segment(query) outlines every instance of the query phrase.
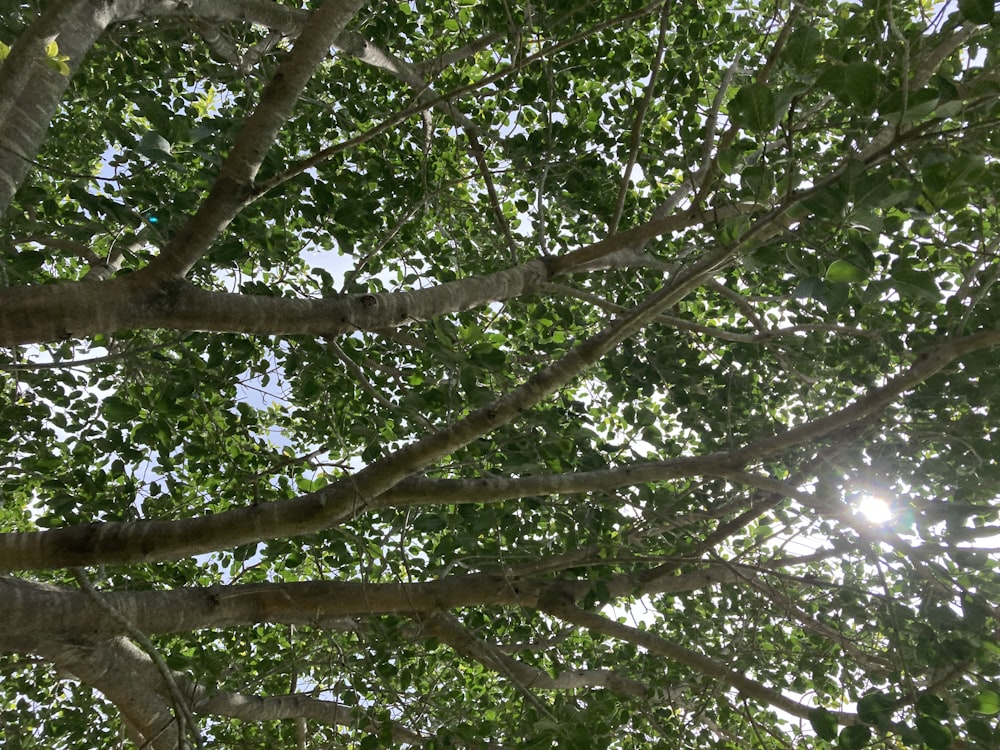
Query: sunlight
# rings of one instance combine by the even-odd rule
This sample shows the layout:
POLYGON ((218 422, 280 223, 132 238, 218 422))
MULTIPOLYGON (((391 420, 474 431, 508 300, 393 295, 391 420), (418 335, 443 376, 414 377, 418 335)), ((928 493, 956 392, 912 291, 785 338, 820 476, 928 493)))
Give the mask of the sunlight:
POLYGON ((894 515, 890 503, 881 497, 868 492, 859 495, 855 505, 856 511, 862 515, 870 522, 878 524, 891 520, 894 515))

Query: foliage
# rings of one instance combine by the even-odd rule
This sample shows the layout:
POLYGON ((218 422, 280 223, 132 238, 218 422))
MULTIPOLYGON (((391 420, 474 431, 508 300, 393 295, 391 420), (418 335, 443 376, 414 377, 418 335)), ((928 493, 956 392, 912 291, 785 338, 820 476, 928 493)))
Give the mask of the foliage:
POLYGON ((997 574, 999 321, 1000 26, 992 2, 550 2, 517 6, 497 0, 422 3, 327 0, 315 10, 248 0, 112 3, 8 3, 0 17, 0 303, 2 471, 0 478, 0 661, 4 747, 225 747, 995 748, 1000 742, 1000 587, 997 574), (871 495, 889 500, 892 519, 876 524, 856 510, 871 495))

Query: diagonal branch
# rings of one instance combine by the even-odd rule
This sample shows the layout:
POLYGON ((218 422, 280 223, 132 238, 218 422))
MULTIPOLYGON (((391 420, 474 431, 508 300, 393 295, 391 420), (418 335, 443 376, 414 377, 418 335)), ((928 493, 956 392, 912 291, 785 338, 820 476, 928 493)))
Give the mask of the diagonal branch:
MULTIPOLYGON (((579 627, 640 646, 652 653, 684 665, 705 676, 714 679, 746 696, 801 718, 807 719, 811 707, 800 703, 775 690, 734 671, 728 666, 665 639, 648 630, 642 630, 615 621, 596 613, 588 612, 563 599, 557 598, 539 601, 539 609, 553 616, 579 627)), ((856 715, 838 711, 835 715, 841 724, 855 724, 859 722, 856 715)))
POLYGON ((204 747, 200 731, 190 709, 188 702, 181 693, 173 674, 149 637, 134 625, 122 614, 107 604, 96 590, 86 573, 81 567, 73 570, 74 575, 82 591, 104 612, 123 627, 126 634, 137 642, 147 654, 161 677, 173 702, 178 724, 178 731, 182 739, 189 732, 197 748, 204 747))
POLYGON ((520 690, 569 690, 588 687, 604 687, 625 696, 639 698, 647 698, 651 691, 645 683, 618 675, 611 671, 603 669, 564 670, 554 677, 544 670, 524 664, 503 652, 501 648, 485 642, 474 635, 454 616, 441 612, 437 612, 419 619, 423 631, 449 646, 459 653, 507 676, 518 685, 520 690))
MULTIPOLYGON (((25 643, 23 650, 38 654, 65 672, 71 674, 87 685, 101 692, 119 711, 128 733, 136 746, 158 750, 178 750, 189 745, 181 745, 175 718, 161 688, 162 677, 149 656, 125 637, 117 637, 96 642, 81 635, 68 641, 63 634, 46 633, 44 637, 33 638, 34 643, 25 643)), ((176 680, 185 681, 181 675, 173 673, 176 680)))
MULTIPOLYGON (((0 570, 22 570, 172 559, 277 537, 296 535, 334 526, 373 508, 464 502, 483 502, 527 496, 608 489, 694 475, 715 476, 743 481, 766 491, 791 492, 792 488, 764 477, 739 473, 738 468, 824 437, 846 427, 877 418, 893 401, 964 354, 1000 344, 1000 331, 986 331, 959 339, 943 339, 935 348, 919 356, 910 369, 841 410, 726 453, 575 474, 465 480, 405 480, 461 446, 506 423, 568 381, 632 330, 685 293, 685 287, 668 286, 640 308, 580 345, 522 385, 465 418, 374 463, 352 477, 294 499, 245 507, 213 515, 170 521, 112 522, 34 532, 19 532, 0 536, 0 570)), ((695 273, 688 283, 698 283, 695 273)))
POLYGON ((254 180, 269 148, 280 129, 291 114, 302 90, 347 24, 364 4, 363 0, 326 0, 310 17, 288 57, 282 62, 262 94, 260 102, 241 130, 231 151, 223 163, 214 185, 196 213, 167 244, 160 255, 139 273, 154 280, 184 276, 243 207, 252 193, 254 180))
POLYGON ((0 219, 4 216, 15 194, 34 163, 34 159, 46 134, 48 126, 74 73, 78 70, 85 56, 107 27, 116 20, 115 3, 96 3, 85 0, 61 0, 47 4, 46 9, 30 27, 20 35, 0 69, 0 155, 0 219), (60 53, 68 57, 69 75, 64 75, 46 65, 46 45, 57 39, 60 53))
POLYGON ((292 536, 329 528, 370 508, 376 498, 407 477, 424 470, 437 461, 478 438, 510 422, 571 381, 698 286, 721 265, 738 252, 738 247, 722 247, 698 260, 629 313, 622 316, 517 387, 469 415, 398 450, 326 489, 291 500, 255 505, 209 516, 164 522, 89 525, 76 532, 75 542, 59 544, 54 536, 69 529, 7 535, 0 557, 0 569, 25 569, 33 567, 79 567, 96 558, 120 562, 161 560, 202 553, 283 536, 292 536), (43 547, 47 554, 38 556, 43 547))
POLYGON ((940 340, 934 347, 919 354, 911 367, 884 386, 867 394, 842 410, 762 440, 736 452, 748 463, 760 457, 814 440, 841 428, 866 420, 878 414, 901 395, 940 371, 965 354, 1000 344, 1000 331, 983 331, 966 337, 940 340))
MULTIPOLYGON (((641 144, 641 135, 644 121, 653 98, 665 51, 668 22, 673 3, 665 3, 661 15, 657 46, 650 68, 649 80, 635 112, 630 134, 627 159, 623 169, 613 214, 609 224, 609 234, 614 234, 617 230, 624 211, 624 205, 641 144)), ((710 136, 706 136, 707 143, 710 136)))

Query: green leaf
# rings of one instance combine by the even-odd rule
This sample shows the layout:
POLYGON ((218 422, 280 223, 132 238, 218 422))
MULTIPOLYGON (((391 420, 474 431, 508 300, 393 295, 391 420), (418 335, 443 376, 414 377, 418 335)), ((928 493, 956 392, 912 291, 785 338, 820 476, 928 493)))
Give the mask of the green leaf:
POLYGON ((942 642, 941 647, 941 651, 944 657, 951 661, 959 663, 968 661, 974 657, 975 653, 975 646, 967 640, 962 638, 951 638, 942 642))
POLYGON ((909 123, 925 119, 936 112, 940 101, 938 93, 934 89, 926 88, 918 91, 908 92, 904 98, 902 91, 893 91, 879 103, 879 113, 885 119, 895 123, 909 123))
POLYGON ((770 131, 775 127, 778 115, 773 91, 765 84, 756 83, 742 87, 733 98, 730 103, 730 114, 736 124, 753 132, 761 133, 770 131))
POLYGON ((895 703, 890 697, 878 691, 864 695, 858 702, 857 707, 859 718, 866 724, 877 726, 881 731, 886 731, 890 725, 895 703))
POLYGON ((105 415, 113 422, 129 422, 136 418, 140 413, 140 409, 131 403, 118 396, 110 395, 105 398, 102 403, 102 409, 105 415))
POLYGON ((995 736, 995 732, 993 726, 988 722, 984 720, 976 718, 966 720, 966 727, 970 736, 982 742, 990 742, 994 740, 995 736))
POLYGON ((816 299, 821 300, 825 299, 827 290, 821 278, 813 276, 802 279, 796 286, 793 292, 794 297, 800 299, 816 299))
POLYGON ((866 746, 871 738, 871 731, 869 727, 864 725, 851 725, 844 728, 840 733, 837 739, 838 747, 844 750, 860 750, 866 746))
POLYGON ((937 720, 929 717, 921 715, 917 717, 916 722, 917 728, 925 744, 932 750, 947 750, 951 745, 953 740, 953 736, 951 731, 937 720))
POLYGON ((782 59, 793 68, 802 71, 812 70, 816 64, 817 58, 822 48, 822 36, 814 26, 800 26, 790 34, 782 51, 782 59))
POLYGON ((813 730, 819 738, 826 740, 833 740, 837 738, 838 734, 838 724, 836 715, 823 707, 810 709, 807 715, 813 730))
POLYGON ((989 715, 1000 713, 1000 694, 992 690, 982 690, 976 697, 973 702, 973 711, 980 714, 989 715))
POLYGON ((848 64, 843 71, 844 81, 844 91, 851 102, 860 108, 866 110, 874 107, 878 94, 880 75, 876 66, 871 63, 858 62, 848 64))
POLYGON ((71 73, 70 69, 63 59, 48 57, 45 60, 46 65, 62 75, 67 76, 71 73))
POLYGON ((994 0, 959 0, 958 4, 960 13, 971 23, 980 24, 988 24, 993 20, 995 13, 995 9, 994 0))
POLYGON ((940 293, 935 276, 929 272, 916 269, 904 264, 899 264, 891 269, 891 279, 896 289, 902 296, 935 302, 940 299, 940 293))
POLYGON ((10 52, 10 47, 6 44, 0 41, 0 61, 4 60, 8 57, 10 52))
POLYGON ((946 718, 949 714, 949 710, 947 702, 940 697, 930 693, 923 693, 918 698, 916 702, 916 708, 920 715, 926 716, 935 719, 941 719, 946 718))
POLYGON ((862 269, 848 261, 840 259, 834 262, 829 266, 825 275, 825 280, 835 283, 840 283, 859 282, 867 279, 867 274, 862 269))
POLYGON ((772 169, 761 165, 753 165, 744 168, 740 173, 741 182, 747 189, 752 194, 757 197, 769 194, 773 189, 773 180, 774 174, 772 169))
POLYGON ((136 147, 136 151, 146 157, 154 161, 168 159, 171 155, 172 148, 170 143, 159 133, 152 131, 147 131, 142 137, 136 147))

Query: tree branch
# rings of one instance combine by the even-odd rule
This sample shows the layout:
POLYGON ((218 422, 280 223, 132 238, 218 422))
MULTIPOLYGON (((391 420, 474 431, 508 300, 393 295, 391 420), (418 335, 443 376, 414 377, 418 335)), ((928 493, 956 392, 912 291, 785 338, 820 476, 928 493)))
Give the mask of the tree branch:
POLYGON ((521 690, 569 690, 590 687, 604 687, 622 695, 634 698, 647 698, 651 692, 648 686, 637 680, 622 677, 609 670, 595 669, 565 670, 553 677, 544 670, 526 665, 503 652, 500 647, 485 642, 473 634, 452 615, 440 611, 419 619, 423 631, 448 645, 460 654, 504 675, 516 682, 521 690))
POLYGON ((292 112, 301 92, 317 67, 327 56, 337 37, 364 4, 364 0, 326 0, 311 16, 290 53, 281 64, 263 92, 259 103, 244 125, 223 164, 212 188, 199 209, 168 242, 158 257, 138 273, 150 281, 173 277, 183 277, 211 246, 221 232, 247 203, 253 192, 254 179, 275 137, 292 112))
POLYGON ((87 0, 60 0, 47 5, 45 10, 29 28, 21 33, 0 69, 0 154, 0 219, 5 215, 15 194, 34 163, 34 159, 46 134, 48 126, 73 75, 79 68, 86 54, 108 26, 117 19, 113 3, 100 3, 87 0), (61 55, 66 55, 71 75, 63 75, 46 64, 46 45, 56 39, 61 55))
MULTIPOLYGON (((466 503, 537 495, 613 488, 693 475, 736 477, 734 470, 828 435, 842 428, 875 418, 897 398, 966 353, 1000 344, 1000 331, 987 331, 958 339, 947 339, 918 357, 911 369, 841 410, 727 453, 570 475, 548 475, 508 479, 453 480, 451 500, 440 484, 435 495, 429 495, 430 480, 398 487, 399 495, 379 497, 449 452, 512 419, 564 383, 651 316, 687 292, 680 282, 678 287, 667 287, 631 314, 585 342, 517 388, 469 416, 387 456, 354 475, 315 492, 289 500, 246 507, 212 515, 178 520, 91 524, 39 532, 22 532, 0 535, 0 570, 20 570, 173 559, 282 536, 291 536, 331 527, 372 508, 463 501, 456 495, 463 491, 466 503)), ((741 481, 754 481, 760 488, 767 478, 740 474, 741 481)))
MULTIPOLYGON (((783 694, 730 669, 729 667, 691 650, 668 641, 648 630, 640 630, 612 620, 596 613, 589 612, 562 600, 548 601, 544 600, 539 603, 539 609, 571 624, 643 647, 652 653, 684 665, 705 676, 716 680, 748 697, 802 718, 807 718, 811 707, 790 699, 783 694)), ((842 724, 860 723, 856 715, 844 712, 835 712, 838 722, 842 724)))
MULTIPOLYGON (((198 725, 193 716, 187 701, 181 693, 172 673, 152 642, 146 634, 136 627, 123 615, 112 607, 105 603, 82 568, 75 568, 73 573, 81 589, 99 608, 123 627, 126 634, 137 642, 147 654, 159 673, 173 702, 181 738, 188 732, 193 739, 195 747, 201 748, 203 743, 198 725)), ((183 744, 183 738, 179 744, 183 744)))

